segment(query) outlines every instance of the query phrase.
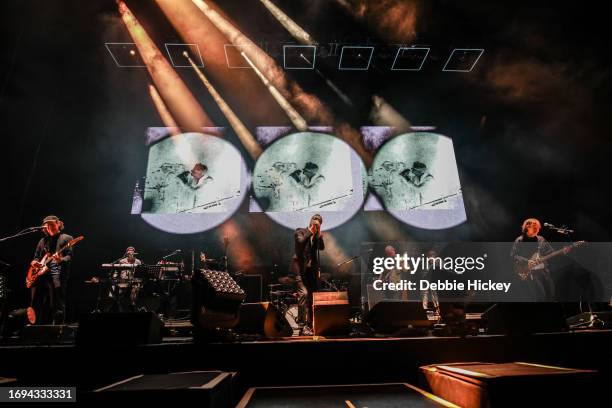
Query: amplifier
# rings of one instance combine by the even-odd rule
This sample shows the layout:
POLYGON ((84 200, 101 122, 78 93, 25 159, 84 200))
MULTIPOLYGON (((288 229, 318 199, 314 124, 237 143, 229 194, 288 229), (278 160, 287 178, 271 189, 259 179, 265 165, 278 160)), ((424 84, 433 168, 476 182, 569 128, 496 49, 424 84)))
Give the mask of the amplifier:
POLYGON ((350 307, 347 292, 313 292, 313 330, 315 335, 334 335, 345 334, 349 331, 350 327, 349 319, 350 315, 350 307))

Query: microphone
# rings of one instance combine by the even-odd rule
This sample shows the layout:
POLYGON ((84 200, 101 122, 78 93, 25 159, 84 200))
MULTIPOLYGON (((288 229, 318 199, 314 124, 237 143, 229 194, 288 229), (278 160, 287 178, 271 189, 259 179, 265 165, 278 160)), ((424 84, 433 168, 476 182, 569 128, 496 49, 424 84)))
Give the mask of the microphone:
POLYGON ((45 228, 45 226, 35 226, 27 228, 27 230, 41 230, 45 228))
POLYGON ((548 223, 544 222, 546 223, 543 223, 544 227, 551 228, 557 228, 552 224, 548 223))

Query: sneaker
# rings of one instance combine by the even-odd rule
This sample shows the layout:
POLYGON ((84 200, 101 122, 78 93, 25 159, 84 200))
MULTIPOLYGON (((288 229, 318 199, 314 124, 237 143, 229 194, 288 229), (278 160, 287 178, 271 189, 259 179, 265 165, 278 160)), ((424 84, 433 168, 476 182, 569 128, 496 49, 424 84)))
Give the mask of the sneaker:
POLYGON ((304 336, 313 336, 314 334, 314 333, 310 327, 306 326, 304 326, 301 331, 301 335, 304 336))

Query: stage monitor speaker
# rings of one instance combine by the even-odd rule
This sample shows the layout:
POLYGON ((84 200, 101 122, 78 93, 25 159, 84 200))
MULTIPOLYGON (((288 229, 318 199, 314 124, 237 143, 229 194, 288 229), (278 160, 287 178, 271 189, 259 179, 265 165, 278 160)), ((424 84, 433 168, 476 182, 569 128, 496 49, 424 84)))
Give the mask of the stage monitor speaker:
POLYGON ((152 374, 138 375, 95 390, 91 393, 82 393, 82 401, 109 404, 119 403, 123 404, 127 401, 154 401, 158 404, 170 404, 174 406, 184 401, 197 401, 197 407, 219 408, 234 407, 236 398, 233 394, 235 373, 216 371, 193 371, 165 374, 152 374))
POLYGON ((241 305, 239 313, 239 321, 234 329, 237 333, 246 334, 259 334, 268 337, 287 337, 292 335, 292 329, 284 315, 270 302, 260 302, 258 303, 245 303, 241 305))
POLYGON ((562 304, 549 302, 545 303, 496 303, 483 313, 482 318, 485 320, 488 333, 496 334, 523 334, 567 331, 567 327, 562 304))
POLYGON ((221 328, 225 329, 234 327, 238 321, 238 312, 241 304, 247 295, 227 272, 208 270, 202 270, 194 274, 192 281, 193 297, 192 321, 195 329, 214 330, 221 328))
POLYGON ((584 312, 570 317, 565 320, 570 328, 587 328, 604 329, 608 329, 612 328, 612 312, 608 311, 594 311, 590 312, 584 312))
POLYGON ((350 329, 350 307, 347 292, 313 292, 313 330, 315 335, 340 335, 348 333, 350 329))
POLYGON ((365 320, 376 333, 389 334, 397 332, 404 329, 413 328, 425 328, 433 326, 433 321, 428 319, 426 311, 424 310, 420 301, 415 302, 396 300, 385 300, 377 303, 368 313, 365 320))
POLYGON ((162 335, 163 323, 156 314, 149 312, 131 312, 129 313, 94 313, 81 316, 77 333, 77 345, 86 346, 140 345, 145 344, 154 344, 161 343, 162 339, 162 335))

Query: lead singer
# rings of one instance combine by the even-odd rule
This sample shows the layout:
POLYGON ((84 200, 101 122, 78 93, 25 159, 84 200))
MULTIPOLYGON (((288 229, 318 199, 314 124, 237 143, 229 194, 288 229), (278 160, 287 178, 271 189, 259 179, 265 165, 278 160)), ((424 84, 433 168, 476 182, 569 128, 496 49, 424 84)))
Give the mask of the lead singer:
POLYGON ((296 282, 298 294, 298 319, 301 324, 304 324, 301 335, 312 335, 312 304, 313 292, 318 290, 318 285, 320 274, 320 266, 319 251, 325 249, 324 241, 321 232, 322 218, 320 214, 316 214, 311 217, 308 228, 297 228, 294 235, 295 245, 295 254, 292 260, 292 270, 296 277, 296 282))

